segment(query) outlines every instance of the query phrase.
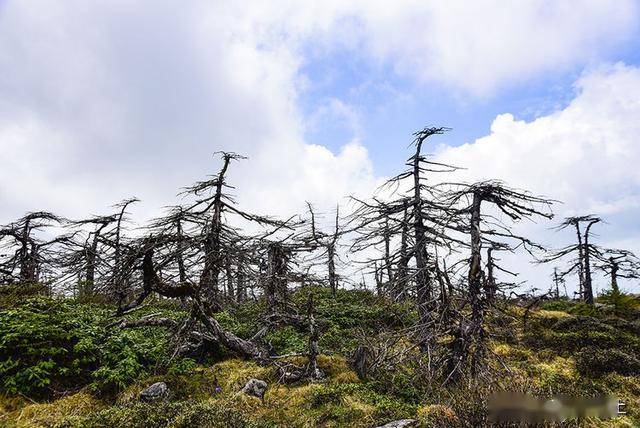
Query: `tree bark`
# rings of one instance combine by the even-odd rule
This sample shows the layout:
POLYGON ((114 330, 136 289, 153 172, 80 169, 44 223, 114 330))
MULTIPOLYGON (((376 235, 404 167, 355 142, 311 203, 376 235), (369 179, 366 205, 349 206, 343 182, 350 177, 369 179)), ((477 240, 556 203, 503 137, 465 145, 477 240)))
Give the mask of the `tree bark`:
POLYGON ((335 244, 331 244, 327 246, 328 268, 328 275, 329 283, 331 290, 332 296, 336 296, 338 285, 335 266, 335 244))
POLYGON ((584 251, 581 232, 579 222, 576 222, 575 227, 576 227, 576 231, 578 242, 578 267, 579 289, 579 299, 583 301, 584 297, 584 251))
POLYGON ((593 305, 594 301, 590 263, 589 235, 591 226, 597 222, 593 221, 587 225, 585 232, 584 241, 584 246, 585 246, 583 254, 584 260, 584 298, 585 302, 589 305, 593 305))
POLYGON ((617 280, 617 274, 619 267, 618 263, 617 263, 613 257, 611 257, 610 260, 610 266, 611 284, 612 292, 615 296, 619 296, 620 292, 617 280))
POLYGON ((420 165, 421 149, 423 141, 420 139, 416 141, 416 151, 413 160, 413 166, 414 194, 413 199, 415 252, 416 266, 416 277, 417 309, 419 318, 419 322, 423 327, 429 324, 431 311, 432 289, 431 279, 428 269, 428 255, 426 249, 426 230, 423 219, 420 174, 420 165))

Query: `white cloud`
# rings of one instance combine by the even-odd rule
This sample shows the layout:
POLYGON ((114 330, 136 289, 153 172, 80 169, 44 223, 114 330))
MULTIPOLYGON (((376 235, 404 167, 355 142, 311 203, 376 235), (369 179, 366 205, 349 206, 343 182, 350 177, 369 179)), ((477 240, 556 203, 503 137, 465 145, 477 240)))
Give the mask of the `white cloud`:
POLYGON ((510 84, 526 81, 546 72, 556 73, 606 58, 608 52, 637 36, 640 16, 638 2, 633 0, 617 1, 614 8, 608 0, 586 0, 567 2, 552 2, 541 0, 512 1, 484 0, 471 1, 455 0, 428 1, 412 0, 386 1, 357 0, 348 2, 306 2, 302 10, 288 10, 291 24, 284 30, 296 34, 312 35, 317 42, 332 47, 339 46, 362 51, 383 65, 389 65, 399 73, 424 82, 433 82, 446 85, 458 92, 486 96, 510 84))
MULTIPOLYGON (((490 134, 471 143, 456 147, 440 147, 438 160, 469 168, 460 172, 459 176, 469 181, 495 178, 503 180, 513 186, 563 201, 554 208, 558 217, 592 213, 601 215, 610 222, 597 228, 600 243, 614 247, 623 237, 633 250, 640 250, 640 231, 636 220, 640 212, 640 154, 638 138, 640 132, 640 68, 618 64, 595 69, 583 75, 575 84, 577 94, 567 107, 529 122, 515 119, 511 114, 500 115, 493 122, 490 134)), ((551 224, 545 223, 540 228, 526 227, 526 231, 537 238, 557 245, 573 238, 571 232, 557 236, 546 230, 551 224)), ((540 273, 531 276, 542 281, 540 273)))
POLYGON ((8 2, 0 7, 0 141, 4 155, 0 161, 0 216, 7 221, 27 210, 50 209, 72 216, 101 211, 121 198, 135 194, 145 201, 137 209, 141 218, 158 212, 161 206, 175 201, 174 194, 179 188, 216 171, 219 164, 211 155, 215 150, 233 150, 251 158, 232 167, 231 175, 239 190, 240 201, 258 210, 275 209, 278 213, 287 214, 303 206, 305 197, 332 204, 344 194, 372 182, 371 166, 364 147, 349 140, 337 156, 325 148, 304 144, 304 119, 298 113, 299 69, 302 59, 291 39, 279 33, 277 23, 286 21, 279 8, 243 7, 202 2, 189 7, 171 2, 153 2, 138 6, 115 2, 101 4, 8 2))
MULTIPOLYGON (((309 183, 296 181, 298 187, 312 189, 319 195, 319 183, 333 190, 367 187, 374 179, 363 147, 351 144, 337 156, 304 143, 305 118, 301 117, 296 101, 306 82, 299 71, 308 49, 353 49, 394 66, 397 70, 422 80, 437 80, 474 93, 485 93, 498 86, 555 67, 579 62, 630 35, 636 23, 633 2, 622 1, 615 9, 599 1, 573 3, 569 14, 561 3, 535 2, 522 3, 464 2, 316 2, 180 3, 170 1, 93 3, 9 1, 0 7, 0 119, 3 150, 12 154, 3 160, 3 218, 46 201, 52 210, 66 207, 76 216, 81 209, 100 209, 82 201, 77 195, 99 195, 108 202, 136 193, 153 206, 171 201, 167 194, 217 167, 208 155, 218 149, 232 149, 252 156, 237 176, 247 187, 260 177, 260 189, 292 183, 287 168, 300 167, 309 183), (30 183, 14 179, 21 173, 30 183)), ((329 107, 349 121, 357 137, 358 113, 338 99, 329 107)), ((278 207, 294 206, 279 200, 278 207)))
MULTIPOLYGON (((537 1, 511 2, 331 1, 303 2, 152 2, 14 1, 0 2, 0 198, 0 222, 8 221, 27 210, 48 209, 72 216, 101 212, 121 198, 136 194, 145 202, 137 208, 140 219, 155 213, 163 204, 174 203, 177 189, 217 170, 218 164, 210 154, 223 148, 251 156, 231 169, 231 178, 238 188, 239 201, 252 209, 283 214, 299 210, 306 198, 327 208, 348 193, 367 193, 378 182, 363 144, 358 141, 358 112, 339 99, 329 105, 329 117, 340 116, 353 126, 354 134, 337 154, 303 139, 308 118, 303 118, 297 101, 308 83, 300 72, 311 51, 320 58, 334 49, 344 49, 422 82, 437 82, 474 95, 487 95, 500 88, 560 68, 569 68, 598 58, 637 32, 637 2, 622 0, 614 8, 606 1, 556 2, 537 1)), ((568 108, 527 124, 507 115, 496 118, 491 136, 445 154, 472 168, 478 163, 491 166, 491 176, 503 175, 513 183, 565 199, 569 208, 600 207, 619 212, 636 203, 637 177, 628 167, 638 160, 630 135, 637 135, 637 70, 619 66, 585 75, 577 84, 581 93, 568 108), (588 188, 588 197, 577 196, 588 188)))
POLYGON ((523 187, 564 201, 563 212, 598 208, 598 204, 606 204, 610 213, 612 204, 619 206, 619 210, 625 209, 624 199, 635 207, 635 197, 640 195, 640 154, 637 137, 640 131, 640 69, 619 64, 594 70, 581 77, 575 84, 577 95, 566 108, 528 122, 516 119, 510 114, 499 115, 493 122, 490 135, 461 146, 441 148, 439 159, 468 167, 460 173, 469 177, 501 178, 518 187, 523 187))

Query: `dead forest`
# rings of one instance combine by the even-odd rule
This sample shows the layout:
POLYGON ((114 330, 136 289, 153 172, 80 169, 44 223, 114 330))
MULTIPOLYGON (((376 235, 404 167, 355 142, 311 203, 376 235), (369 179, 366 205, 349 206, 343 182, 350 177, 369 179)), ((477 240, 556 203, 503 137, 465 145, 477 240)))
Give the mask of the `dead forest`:
POLYGON ((234 199, 234 184, 228 180, 229 171, 239 162, 252 161, 232 152, 217 153, 218 170, 214 175, 180 190, 179 205, 166 208, 166 214, 142 226, 132 223, 129 212, 139 199, 129 198, 113 206, 110 213, 74 219, 50 212, 31 212, 0 227, 0 287, 21 287, 39 283, 54 298, 98 299, 109 308, 109 329, 136 329, 151 326, 162 330, 169 341, 168 361, 222 347, 232 355, 276 370, 279 383, 322 382, 327 375, 319 363, 324 323, 317 310, 315 293, 309 292, 303 304, 293 304, 290 296, 298 290, 326 289, 333 297, 342 290, 369 290, 379 299, 416 311, 411 325, 373 337, 364 337, 348 354, 348 363, 362 380, 379 371, 391 371, 410 358, 421 383, 452 389, 494 379, 498 357, 491 348, 494 322, 519 307, 518 317, 525 319, 545 301, 564 299, 597 306, 593 277, 596 270, 608 277, 610 292, 620 294, 619 281, 639 279, 640 261, 630 250, 601 247, 593 237, 603 219, 591 213, 558 220, 553 216, 553 197, 534 195, 497 180, 469 183, 457 182, 456 170, 467 166, 438 164, 428 153, 429 137, 447 132, 448 128, 428 127, 414 133, 410 153, 403 170, 386 182, 372 197, 346 199, 330 213, 320 213, 309 203, 305 211, 284 219, 246 211, 234 199), (534 263, 546 265, 550 273, 548 284, 537 284, 538 293, 524 292, 523 279, 500 259, 506 253, 517 253, 534 263), (240 335, 225 327, 217 318, 220 313, 254 301, 262 304, 252 336, 240 335), (551 248, 533 236, 523 236, 515 231, 520 222, 541 222, 574 239, 561 248, 551 248), (290 327, 306 336, 306 350, 281 354, 268 339, 271 332, 290 327), (131 316, 156 301, 169 302, 186 315, 177 319, 153 312, 139 317, 131 316), (346 267, 344 254, 349 254, 352 266, 346 267), (577 293, 566 293, 567 284, 577 289, 577 293))

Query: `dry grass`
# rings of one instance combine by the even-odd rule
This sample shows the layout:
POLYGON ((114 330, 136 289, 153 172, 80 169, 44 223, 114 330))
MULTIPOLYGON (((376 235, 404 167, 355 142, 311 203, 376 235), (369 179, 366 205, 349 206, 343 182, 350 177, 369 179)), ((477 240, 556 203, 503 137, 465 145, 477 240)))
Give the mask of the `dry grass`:
POLYGON ((35 403, 29 404, 8 414, 7 427, 49 427, 54 426, 62 420, 77 417, 81 417, 105 407, 105 405, 93 396, 85 392, 81 392, 59 399, 49 403, 35 403))

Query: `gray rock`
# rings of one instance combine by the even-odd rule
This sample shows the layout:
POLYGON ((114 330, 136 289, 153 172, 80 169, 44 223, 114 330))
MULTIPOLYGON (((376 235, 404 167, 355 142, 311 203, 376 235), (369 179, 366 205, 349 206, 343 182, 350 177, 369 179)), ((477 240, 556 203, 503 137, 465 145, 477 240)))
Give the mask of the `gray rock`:
POLYGON ((157 401, 163 399, 167 397, 169 393, 169 389, 165 382, 157 382, 144 389, 140 394, 140 400, 148 402, 157 401))
POLYGON ((413 426, 416 422, 416 420, 412 419, 403 419, 401 420, 393 421, 381 426, 377 427, 378 428, 402 428, 409 427, 413 426))
POLYGON ((250 395, 257 397, 261 399, 263 398, 267 388, 267 383, 261 380, 252 378, 248 381, 242 389, 241 392, 250 395))

